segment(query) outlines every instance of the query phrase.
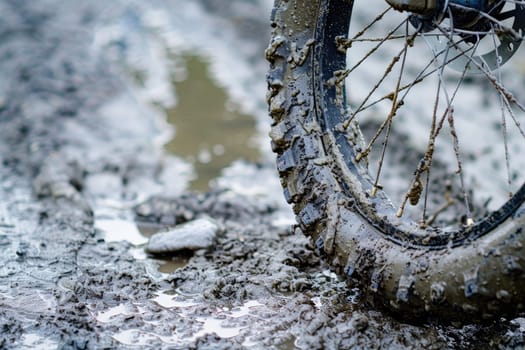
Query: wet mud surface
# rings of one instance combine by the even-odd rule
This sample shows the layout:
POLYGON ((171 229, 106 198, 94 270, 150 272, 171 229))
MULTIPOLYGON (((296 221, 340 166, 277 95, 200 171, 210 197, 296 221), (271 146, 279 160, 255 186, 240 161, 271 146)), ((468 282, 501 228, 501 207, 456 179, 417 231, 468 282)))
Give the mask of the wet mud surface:
MULTIPOLYGON (((262 195, 275 185, 273 163, 237 164, 242 173, 216 182, 213 190, 203 193, 184 193, 189 179, 188 164, 163 152, 167 126, 161 113, 143 100, 143 91, 134 89, 110 53, 95 44, 90 29, 132 11, 126 2, 107 7, 101 2, 1 1, 0 40, 0 160, 0 349, 56 349, 143 348, 219 349, 452 348, 510 348, 523 346, 524 319, 506 320, 485 326, 439 326, 430 322, 410 325, 361 303, 358 292, 333 274, 304 236, 290 225, 279 200, 262 195), (212 248, 178 255, 172 258, 146 256, 143 250, 147 238, 139 234, 135 221, 148 228, 169 227, 203 217, 212 218, 224 228, 212 248), (109 234, 107 222, 127 224, 120 239, 109 234), (172 260, 171 268, 158 270, 172 260)), ((199 5, 218 16, 229 7, 216 8, 215 2, 201 1, 199 5)), ((260 16, 255 28, 266 28, 266 19, 260 16)), ((243 21, 224 16, 224 21, 243 21)))

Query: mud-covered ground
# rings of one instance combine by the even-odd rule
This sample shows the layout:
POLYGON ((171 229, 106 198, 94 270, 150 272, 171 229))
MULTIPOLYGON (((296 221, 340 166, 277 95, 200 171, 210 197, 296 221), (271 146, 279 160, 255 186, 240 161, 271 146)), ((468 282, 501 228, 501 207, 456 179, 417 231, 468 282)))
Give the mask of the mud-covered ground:
MULTIPOLYGON (((264 64, 261 51, 266 41, 268 1, 153 1, 147 5, 126 1, 5 1, 0 2, 0 279, 0 348, 12 349, 172 348, 226 349, 237 348, 269 349, 402 348, 508 348, 524 346, 525 319, 503 320, 487 326, 466 325, 458 328, 429 323, 407 324, 360 303, 359 292, 342 282, 333 274, 303 236, 291 228, 289 212, 282 203, 272 162, 262 157, 260 164, 236 163, 229 168, 208 193, 185 193, 191 174, 191 165, 161 148, 171 134, 158 105, 175 103, 176 95, 165 94, 161 82, 169 73, 158 67, 148 71, 150 79, 137 85, 132 72, 157 60, 155 46, 216 52, 221 47, 230 47, 237 55, 215 57, 217 76, 229 74, 221 70, 221 62, 238 56, 237 70, 230 75, 249 88, 229 86, 229 95, 242 99, 264 84, 264 64), (139 234, 134 219, 144 227, 170 227, 201 217, 211 217, 223 228, 211 249, 180 253, 170 260, 145 255, 143 248, 147 238, 139 234), (178 22, 180 27, 198 18, 217 36, 199 47, 176 41, 178 34, 165 29, 178 22), (143 54, 141 61, 133 61, 134 50, 143 54), (241 68, 252 66, 254 71, 246 76, 241 68), (249 78, 262 78, 249 85, 249 78)), ((255 96, 242 107, 255 114, 265 96, 255 96)), ((192 40, 203 34, 187 28, 192 40)), ((262 130, 266 121, 258 121, 262 130)))

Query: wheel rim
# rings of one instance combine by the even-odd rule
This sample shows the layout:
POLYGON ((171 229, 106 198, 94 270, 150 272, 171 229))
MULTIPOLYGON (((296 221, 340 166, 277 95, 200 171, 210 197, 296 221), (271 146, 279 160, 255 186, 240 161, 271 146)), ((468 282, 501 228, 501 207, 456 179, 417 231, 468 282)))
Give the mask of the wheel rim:
MULTIPOLYGON (((356 106, 350 106, 350 111, 346 110, 343 101, 348 100, 343 87, 345 75, 352 75, 353 71, 348 74, 346 56, 342 53, 341 46, 333 43, 344 43, 349 46, 349 42, 340 38, 348 31, 351 14, 355 4, 344 1, 327 1, 325 8, 328 26, 319 26, 317 35, 323 42, 318 45, 314 54, 320 63, 316 74, 321 77, 320 81, 314 80, 317 108, 317 113, 326 126, 333 131, 341 155, 347 168, 339 170, 347 175, 342 177, 341 186, 351 197, 355 198, 354 208, 373 226, 386 235, 389 239, 408 246, 423 246, 433 249, 440 249, 452 246, 457 246, 490 232, 516 211, 525 200, 525 185, 517 186, 513 183, 512 198, 504 200, 499 207, 487 214, 474 217, 468 216, 469 203, 465 203, 467 220, 464 224, 450 225, 421 225, 420 221, 403 217, 398 219, 399 206, 392 204, 386 191, 379 189, 377 176, 370 173, 367 163, 360 158, 360 148, 368 144, 360 144, 351 134, 356 132, 348 121, 353 119, 351 108, 356 106)), ((487 62, 489 57, 499 54, 499 46, 508 45, 508 37, 498 40, 493 51, 476 56, 472 55, 462 59, 469 59, 470 64, 486 76, 492 73, 490 63, 483 67, 478 62, 487 62), (480 67, 476 66, 476 61, 480 67)), ((511 19, 513 27, 520 28, 523 24, 522 18, 523 12, 519 12, 519 16, 511 19)), ((513 55, 508 55, 495 64, 502 65, 513 55)), ((517 50, 518 42, 513 48, 512 54, 517 50)), ((408 199, 407 194, 410 190, 405 192, 405 203, 408 199)), ((430 181, 426 178, 423 187, 430 181)), ((358 107, 363 105, 361 97, 358 107)), ((397 61, 402 61, 404 57, 400 56, 397 61)), ((431 46, 431 50, 441 50, 431 46)), ((352 100, 351 91, 348 98, 352 100)), ((466 193, 464 184, 462 192, 466 193)), ((433 112, 436 120, 437 113, 433 112)), ((504 98, 511 98, 502 94, 504 98)), ((503 155, 508 158, 509 153, 503 155)), ((523 6, 518 4, 517 9, 523 6)), ((432 37, 429 33, 424 35, 432 37)), ((413 183, 409 187, 414 188, 413 183)), ((447 55, 451 54, 449 49, 447 55)))

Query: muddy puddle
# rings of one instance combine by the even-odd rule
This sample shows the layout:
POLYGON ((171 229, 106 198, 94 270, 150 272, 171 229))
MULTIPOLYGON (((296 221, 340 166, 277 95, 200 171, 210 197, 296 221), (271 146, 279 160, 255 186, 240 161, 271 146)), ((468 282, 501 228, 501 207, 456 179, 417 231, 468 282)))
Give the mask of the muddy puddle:
POLYGON ((261 151, 255 140, 257 130, 254 117, 241 113, 237 104, 230 99, 223 87, 218 86, 217 82, 210 77, 209 64, 206 58, 197 56, 189 55, 175 58, 175 62, 179 66, 173 82, 177 96, 178 103, 172 108, 166 110, 168 121, 174 126, 175 132, 173 139, 166 145, 166 150, 185 159, 194 166, 195 177, 190 183, 190 190, 201 191, 206 191, 210 189, 210 181, 220 176, 222 170, 234 161, 239 159, 255 162, 261 160, 261 151))
MULTIPOLYGON (((164 146, 166 152, 186 162, 191 168, 181 190, 200 193, 208 191, 212 188, 219 188, 250 196, 268 197, 271 202, 282 202, 281 191, 274 173, 260 167, 257 163, 263 161, 268 150, 263 150, 257 140, 263 137, 257 127, 256 117, 242 112, 238 101, 234 101, 210 70, 210 58, 190 51, 182 55, 172 54, 168 56, 172 88, 176 103, 172 106, 162 107, 156 102, 152 104, 163 111, 174 132, 164 146), (272 178, 271 185, 272 190, 268 196, 268 181, 259 181, 268 174, 272 178), (254 171, 266 174, 254 175, 254 171)), ((105 202, 101 202, 97 207, 96 227, 104 232, 107 242, 125 241, 134 245, 133 254, 137 259, 149 259, 158 264, 159 273, 168 274, 186 266, 193 255, 190 251, 170 256, 148 256, 141 250, 153 234, 175 227, 175 222, 170 219, 161 219, 160 224, 135 220, 130 205, 123 203, 115 205, 120 209, 109 208, 105 202)), ((276 225, 290 225, 293 221, 287 207, 274 217, 276 225)), ((140 86, 145 87, 148 74, 138 70, 132 71, 129 76, 140 86)))
MULTIPOLYGON (((198 311, 202 305, 194 296, 182 295, 178 293, 169 291, 157 293, 159 294, 150 300, 159 307, 168 312, 176 313, 183 318, 195 317, 197 325, 195 333, 185 332, 175 332, 167 336, 150 331, 146 331, 138 328, 118 332, 113 336, 119 343, 130 346, 149 346, 152 340, 160 340, 164 343, 173 346, 185 346, 194 342, 198 339, 213 334, 223 339, 239 338, 241 334, 255 318, 259 317, 256 312, 265 306, 256 300, 251 300, 239 306, 217 308, 210 316, 198 311)), ((99 322, 108 323, 119 317, 132 315, 141 309, 140 305, 121 305, 115 307, 99 313, 95 316, 99 322)), ((256 345, 247 338, 242 341, 244 346, 256 345)))

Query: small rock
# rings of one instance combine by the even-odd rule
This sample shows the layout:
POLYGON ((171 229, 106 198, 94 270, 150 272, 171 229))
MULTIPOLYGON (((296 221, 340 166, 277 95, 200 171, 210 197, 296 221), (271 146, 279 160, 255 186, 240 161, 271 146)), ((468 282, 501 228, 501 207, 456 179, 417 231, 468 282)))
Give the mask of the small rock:
POLYGON ((212 246, 220 229, 219 225, 211 219, 205 218, 201 218, 176 227, 171 230, 154 234, 150 239, 146 248, 146 252, 153 254, 168 254, 183 250, 196 250, 208 248, 212 246))

